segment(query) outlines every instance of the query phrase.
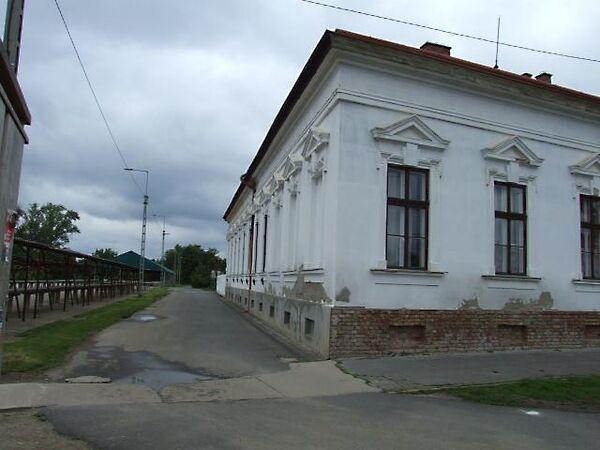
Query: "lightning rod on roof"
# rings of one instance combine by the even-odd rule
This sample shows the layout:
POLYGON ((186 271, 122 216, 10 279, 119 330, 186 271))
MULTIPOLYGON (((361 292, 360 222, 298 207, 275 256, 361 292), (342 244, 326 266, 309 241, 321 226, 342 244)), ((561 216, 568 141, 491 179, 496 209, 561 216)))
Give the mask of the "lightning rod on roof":
POLYGON ((501 19, 499 15, 497 23, 497 30, 496 49, 495 63, 494 68, 497 69, 499 68, 498 63, 499 45, 500 25, 500 23, 501 19))

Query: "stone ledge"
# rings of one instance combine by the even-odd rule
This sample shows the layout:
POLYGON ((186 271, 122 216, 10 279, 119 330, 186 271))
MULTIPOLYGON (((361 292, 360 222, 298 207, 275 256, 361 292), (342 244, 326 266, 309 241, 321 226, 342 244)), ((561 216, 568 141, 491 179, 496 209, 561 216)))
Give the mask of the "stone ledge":
POLYGON ((445 276, 448 272, 426 271, 421 270, 401 269, 378 269, 374 268, 369 271, 374 274, 406 275, 409 276, 413 275, 420 276, 441 277, 445 276))

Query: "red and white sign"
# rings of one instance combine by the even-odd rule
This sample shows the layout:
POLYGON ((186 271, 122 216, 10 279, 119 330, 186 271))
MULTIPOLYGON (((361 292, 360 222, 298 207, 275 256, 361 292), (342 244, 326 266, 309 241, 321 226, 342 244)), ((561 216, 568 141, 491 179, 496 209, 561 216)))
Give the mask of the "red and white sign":
POLYGON ((6 216, 3 246, 3 262, 9 262, 9 258, 10 250, 13 240, 16 226, 18 221, 18 216, 17 212, 12 210, 8 210, 6 216))

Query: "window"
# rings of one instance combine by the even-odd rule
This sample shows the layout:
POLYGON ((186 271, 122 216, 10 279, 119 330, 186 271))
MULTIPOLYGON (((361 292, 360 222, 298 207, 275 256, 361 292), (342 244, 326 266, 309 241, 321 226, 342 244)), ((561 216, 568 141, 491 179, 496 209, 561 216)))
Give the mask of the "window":
POLYGON ((269 315, 270 317, 274 317, 275 315, 275 308, 274 306, 270 306, 269 309, 269 315))
POLYGON ((262 272, 264 273, 266 269, 267 244, 267 231, 268 217, 265 213, 264 217, 263 236, 263 251, 262 268, 262 272))
POLYGON ((495 274, 526 275, 526 262, 527 258, 526 249, 526 186, 510 183, 496 182, 494 188, 495 218, 495 274))
POLYGON ((420 169, 394 166, 388 166, 387 190, 386 255, 387 267, 425 270, 427 266, 428 205, 428 171, 420 169))
POLYGON ((289 325, 291 321, 291 313, 288 311, 284 311, 284 323, 285 325, 289 325))
POLYGON ((245 258, 246 238, 246 234, 244 231, 243 236, 241 249, 242 255, 241 253, 240 268, 241 268, 240 273, 245 273, 245 258))
POLYGON ((312 336, 314 333, 314 322, 313 320, 309 318, 305 318, 305 327, 304 332, 305 336, 312 336))
MULTIPOLYGON (((254 259, 253 272, 258 272, 258 252, 259 230, 259 224, 257 219, 255 223, 254 242, 254 249, 253 251, 254 255, 254 259)), ((253 222, 254 220, 254 215, 253 217, 253 222)))
POLYGON ((584 279, 600 279, 600 197, 595 197, 584 195, 580 196, 581 214, 581 249, 582 273, 584 279))

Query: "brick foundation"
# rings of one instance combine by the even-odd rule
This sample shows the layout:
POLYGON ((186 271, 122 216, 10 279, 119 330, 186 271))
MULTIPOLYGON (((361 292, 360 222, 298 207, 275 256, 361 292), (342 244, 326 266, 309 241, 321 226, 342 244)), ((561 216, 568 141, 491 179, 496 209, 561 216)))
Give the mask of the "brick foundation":
POLYGON ((394 310, 337 307, 332 309, 329 345, 329 354, 331 358, 401 354, 522 349, 546 349, 600 347, 600 311, 536 311, 508 312, 495 310, 394 310))

